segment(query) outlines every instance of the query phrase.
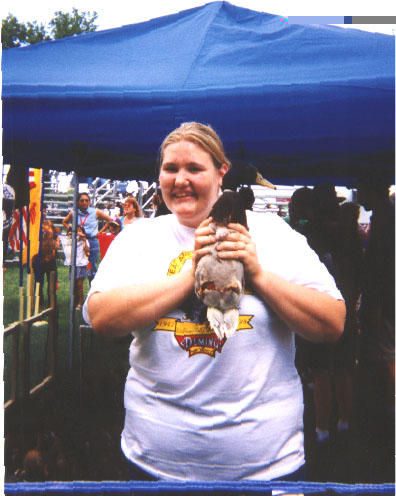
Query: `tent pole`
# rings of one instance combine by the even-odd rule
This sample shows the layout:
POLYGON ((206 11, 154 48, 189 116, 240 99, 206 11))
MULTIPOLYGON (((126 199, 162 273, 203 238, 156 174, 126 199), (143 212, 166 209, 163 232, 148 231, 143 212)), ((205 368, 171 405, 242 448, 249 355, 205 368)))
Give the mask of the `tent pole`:
POLYGON ((69 329, 69 357, 68 370, 70 375, 72 374, 73 366, 73 351, 74 339, 75 317, 75 293, 74 289, 75 285, 76 267, 77 236, 77 223, 78 217, 77 213, 78 205, 78 195, 79 187, 78 176, 76 172, 73 172, 74 191, 73 202, 72 231, 72 241, 71 264, 70 291, 70 306, 69 329))

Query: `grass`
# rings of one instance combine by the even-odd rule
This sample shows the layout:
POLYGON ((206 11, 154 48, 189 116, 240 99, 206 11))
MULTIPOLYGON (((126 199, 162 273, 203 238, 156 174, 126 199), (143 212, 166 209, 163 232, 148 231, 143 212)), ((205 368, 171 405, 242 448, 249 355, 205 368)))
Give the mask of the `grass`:
MULTIPOLYGON (((130 337, 114 339, 101 337, 90 330, 83 333, 83 341, 79 341, 79 328, 83 321, 80 312, 75 312, 75 324, 73 332, 73 361, 71 371, 69 367, 69 356, 70 328, 69 323, 70 295, 69 269, 60 261, 57 265, 58 275, 57 306, 58 310, 58 330, 56 338, 56 378, 38 393, 29 397, 27 402, 19 401, 4 412, 4 423, 5 445, 4 452, 6 480, 15 481, 13 474, 21 467, 24 454, 30 449, 36 449, 40 439, 54 433, 61 453, 66 461, 61 475, 50 470, 49 480, 126 480, 128 476, 127 464, 118 444, 124 420, 123 395, 125 379, 129 366, 129 349, 130 337)), ((31 389, 48 374, 47 337, 47 326, 34 328, 31 333, 31 389)), ((19 310, 19 266, 8 266, 4 276, 3 305, 4 309, 3 318, 4 327, 18 320, 19 310)), ((8 337, 3 339, 4 367, 3 371, 4 385, 4 400, 8 401, 10 393, 12 362, 11 346, 12 338, 8 337)), ((19 367, 19 386, 18 399, 22 399, 21 382, 21 367, 19 367)), ((22 340, 20 334, 19 347, 20 364, 22 356, 22 340)), ((50 454, 44 450, 43 455, 49 464, 50 454)), ((85 295, 88 291, 89 284, 86 279, 84 286, 85 295)))
MULTIPOLYGON (((88 381, 97 376, 106 375, 110 370, 122 368, 125 372, 128 368, 128 356, 129 338, 121 339, 102 338, 91 331, 85 333, 81 350, 80 350, 79 331, 80 324, 85 324, 80 312, 75 311, 75 324, 73 334, 73 359, 71 371, 69 366, 70 346, 70 292, 69 267, 64 266, 61 261, 57 263, 58 278, 57 303, 58 311, 58 331, 56 339, 56 376, 61 379, 73 377, 73 381, 78 381, 80 372, 80 351, 84 353, 84 373, 88 381)), ((12 323, 18 321, 19 311, 19 266, 7 266, 4 280, 3 299, 3 323, 5 328, 12 323)), ((47 375, 48 359, 46 351, 47 335, 47 326, 35 327, 31 335, 31 387, 37 384, 47 375)), ((3 339, 4 367, 3 373, 4 387, 4 401, 8 400, 10 395, 11 373, 12 365, 11 346, 12 336, 3 339)), ((87 278, 84 282, 84 294, 86 295, 89 289, 89 284, 87 278)), ((40 309, 47 308, 46 285, 45 281, 44 293, 45 297, 45 306, 40 309)), ((26 293, 26 270, 24 276, 24 296, 26 293)), ((21 351, 22 340, 20 335, 19 346, 21 351)), ((26 296, 24 302, 26 318, 26 296)))

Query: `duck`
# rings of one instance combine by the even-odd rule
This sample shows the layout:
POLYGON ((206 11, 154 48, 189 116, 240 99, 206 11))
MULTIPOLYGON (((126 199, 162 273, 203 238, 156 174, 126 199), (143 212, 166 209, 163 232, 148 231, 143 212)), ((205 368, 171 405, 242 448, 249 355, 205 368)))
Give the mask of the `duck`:
POLYGON ((228 190, 223 192, 212 208, 208 216, 214 218, 210 226, 214 230, 217 242, 211 247, 211 252, 200 259, 197 265, 195 276, 194 288, 196 296, 202 301, 207 308, 207 320, 211 328, 219 339, 230 338, 234 335, 239 323, 239 305, 244 293, 245 284, 243 264, 238 260, 228 260, 220 259, 217 255, 216 247, 231 231, 227 226, 230 222, 242 224, 248 229, 246 214, 243 201, 238 192, 228 190))
POLYGON ((244 185, 249 187, 253 185, 259 185, 273 189, 276 189, 276 186, 272 184, 269 180, 264 178, 253 164, 249 162, 240 160, 234 160, 232 166, 223 178, 222 187, 222 191, 228 190, 237 191, 240 186, 244 185))

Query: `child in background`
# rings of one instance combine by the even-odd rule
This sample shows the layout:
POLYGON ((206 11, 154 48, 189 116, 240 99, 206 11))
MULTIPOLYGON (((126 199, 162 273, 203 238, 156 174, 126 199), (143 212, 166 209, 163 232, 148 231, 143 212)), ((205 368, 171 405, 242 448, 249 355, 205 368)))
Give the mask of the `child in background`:
MULTIPOLYGON (((90 247, 83 227, 79 226, 77 228, 77 242, 76 265, 76 280, 75 291, 77 298, 77 302, 76 310, 81 311, 84 300, 84 292, 83 287, 84 279, 89 276, 88 261, 90 247)), ((71 228, 69 228, 66 235, 61 236, 61 240, 65 256, 65 265, 71 266, 71 255, 72 240, 71 238, 72 232, 71 228)), ((71 267, 70 268, 69 278, 71 276, 71 267)))
POLYGON ((55 272, 56 289, 57 287, 57 267, 56 263, 57 259, 57 251, 60 247, 59 235, 60 231, 51 221, 46 219, 47 211, 46 203, 42 205, 42 214, 43 218, 42 223, 42 229, 41 248, 40 253, 33 255, 31 264, 35 275, 35 283, 40 282, 39 291, 40 306, 45 304, 43 294, 45 275, 47 276, 47 283, 48 305, 50 305, 50 272, 55 272))
POLYGON ((105 233, 109 235, 114 235, 114 236, 120 233, 122 228, 121 219, 119 218, 115 218, 104 225, 104 227, 99 231, 100 235, 105 233))

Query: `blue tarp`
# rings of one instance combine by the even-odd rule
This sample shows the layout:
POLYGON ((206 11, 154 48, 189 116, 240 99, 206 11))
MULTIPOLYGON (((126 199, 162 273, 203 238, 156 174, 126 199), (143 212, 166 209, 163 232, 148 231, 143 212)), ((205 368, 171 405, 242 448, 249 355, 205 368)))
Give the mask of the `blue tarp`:
POLYGON ((138 24, 3 51, 3 154, 5 163, 67 171, 76 170, 85 176, 93 176, 155 180, 157 153, 163 138, 181 122, 195 120, 211 124, 223 139, 227 154, 231 159, 242 158, 254 163, 266 177, 279 183, 308 183, 320 177, 336 178, 338 184, 347 184, 362 167, 374 165, 385 174, 394 176, 395 140, 395 36, 322 25, 289 25, 280 17, 234 6, 227 2, 213 2, 203 6, 138 24))

